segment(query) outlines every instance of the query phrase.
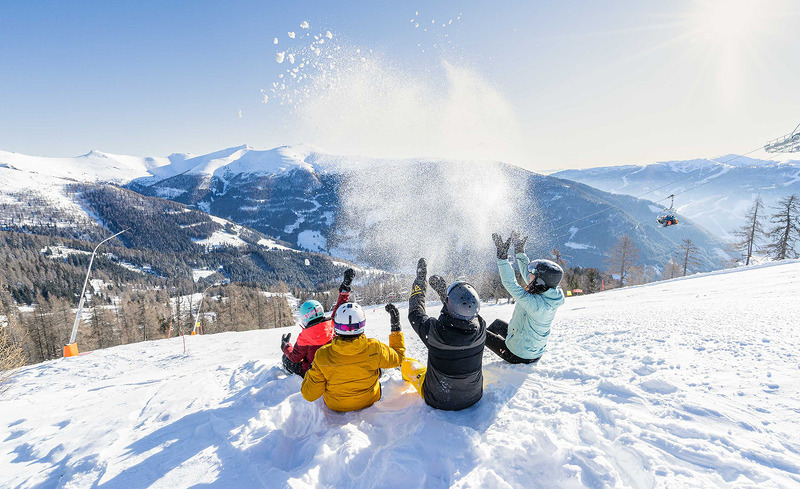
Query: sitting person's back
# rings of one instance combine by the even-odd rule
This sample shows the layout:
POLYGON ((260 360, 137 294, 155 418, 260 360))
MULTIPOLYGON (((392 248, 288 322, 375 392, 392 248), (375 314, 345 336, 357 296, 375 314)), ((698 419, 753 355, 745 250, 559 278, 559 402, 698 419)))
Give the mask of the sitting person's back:
POLYGON ((302 386, 301 393, 306 400, 313 401, 322 396, 325 403, 332 410, 345 412, 366 408, 381 398, 380 369, 399 367, 405 352, 403 337, 398 325, 393 324, 388 346, 378 340, 364 337, 365 316, 363 310, 358 304, 346 303, 339 307, 334 316, 334 326, 336 334, 331 343, 320 348, 316 353, 312 367, 306 374, 302 386))
POLYGON ((427 368, 410 358, 406 359, 403 368, 404 378, 414 385, 427 404, 436 409, 459 410, 473 405, 481 399, 483 391, 482 359, 486 335, 485 321, 478 314, 480 303, 477 294, 469 284, 457 281, 446 290, 443 278, 436 276, 431 277, 431 285, 437 290, 443 303, 442 311, 438 319, 426 315, 425 305, 426 275, 427 271, 425 262, 422 258, 418 266, 418 276, 414 283, 409 303, 409 321, 428 350, 427 368))

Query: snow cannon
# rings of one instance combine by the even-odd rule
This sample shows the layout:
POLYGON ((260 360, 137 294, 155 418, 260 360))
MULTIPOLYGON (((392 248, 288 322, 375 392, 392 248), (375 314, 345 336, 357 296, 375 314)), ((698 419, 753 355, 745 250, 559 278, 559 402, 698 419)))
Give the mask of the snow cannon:
POLYGON ((67 357, 78 356, 79 354, 79 350, 77 345, 77 341, 72 343, 64 346, 63 349, 63 357, 67 357))

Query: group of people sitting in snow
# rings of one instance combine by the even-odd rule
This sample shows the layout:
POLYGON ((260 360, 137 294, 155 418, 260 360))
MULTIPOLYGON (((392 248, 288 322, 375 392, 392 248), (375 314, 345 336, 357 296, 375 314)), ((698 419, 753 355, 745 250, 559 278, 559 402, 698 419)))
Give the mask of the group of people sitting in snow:
POLYGON ((346 412, 366 408, 381 399, 380 369, 400 367, 403 379, 411 384, 428 405, 436 409, 459 410, 472 406, 481 399, 483 392, 482 362, 485 346, 507 362, 515 364, 537 363, 544 353, 555 312, 564 302, 564 295, 559 285, 564 272, 559 265, 549 260, 529 260, 524 251, 527 238, 513 231, 506 241, 498 234, 492 235, 497 251, 497 264, 502 284, 516 303, 511 319, 507 322, 497 319, 489 327, 480 315, 480 299, 474 287, 461 280, 448 285, 439 274, 427 278, 427 263, 423 257, 419 260, 409 299, 408 321, 428 350, 427 366, 406 355, 399 310, 392 303, 384 306, 390 317, 391 330, 388 346, 380 341, 365 336, 366 316, 361 305, 349 301, 355 272, 349 268, 344 274, 333 316, 326 318, 322 304, 313 300, 305 302, 300 309, 301 332, 294 346, 290 344, 291 333, 282 336, 283 365, 286 370, 303 377, 301 392, 305 399, 312 402, 322 397, 327 407, 335 411, 346 412), (439 297, 443 306, 438 318, 427 316, 425 304, 428 283, 439 297), (528 278, 524 287, 518 283, 508 254, 512 245, 521 276, 528 278))

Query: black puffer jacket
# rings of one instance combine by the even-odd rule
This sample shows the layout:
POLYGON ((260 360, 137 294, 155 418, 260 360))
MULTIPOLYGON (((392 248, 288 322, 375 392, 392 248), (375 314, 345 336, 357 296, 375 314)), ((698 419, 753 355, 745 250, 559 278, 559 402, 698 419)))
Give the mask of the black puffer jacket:
POLYGON ((484 319, 478 316, 469 321, 457 319, 448 315, 444 308, 438 319, 427 316, 425 308, 425 284, 415 282, 414 292, 409 300, 409 320, 412 326, 428 349, 427 371, 423 385, 423 394, 425 402, 433 408, 445 410, 459 410, 471 406, 481 399, 483 390, 482 359, 486 335, 486 325, 484 319))

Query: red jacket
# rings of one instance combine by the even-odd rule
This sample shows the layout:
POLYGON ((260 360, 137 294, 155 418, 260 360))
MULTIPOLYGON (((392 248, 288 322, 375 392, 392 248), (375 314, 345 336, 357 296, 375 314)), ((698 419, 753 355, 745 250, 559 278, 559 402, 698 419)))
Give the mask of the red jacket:
MULTIPOLYGON (((325 319, 302 330, 293 348, 290 344, 286 345, 283 350, 284 355, 292 362, 297 363, 301 363, 301 371, 304 375, 311 367, 317 350, 323 346, 331 342, 334 335, 333 319, 325 319)), ((351 293, 344 291, 339 293, 338 299, 334 310, 334 314, 340 305, 348 301, 351 293)))

